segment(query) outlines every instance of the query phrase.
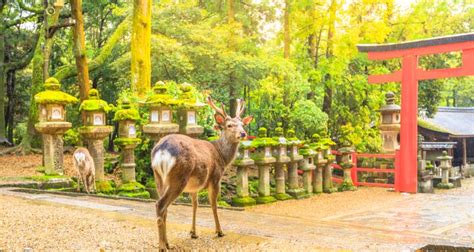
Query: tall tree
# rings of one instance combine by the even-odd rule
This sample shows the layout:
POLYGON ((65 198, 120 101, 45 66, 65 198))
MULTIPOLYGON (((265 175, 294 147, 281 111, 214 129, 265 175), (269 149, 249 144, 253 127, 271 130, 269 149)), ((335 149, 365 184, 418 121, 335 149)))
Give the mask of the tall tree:
POLYGON ((71 8, 71 12, 72 16, 75 21, 73 28, 73 49, 76 62, 76 66, 78 70, 78 74, 77 74, 80 90, 80 96, 81 100, 87 99, 88 92, 90 88, 89 77, 89 71, 88 64, 86 56, 86 50, 84 30, 84 23, 82 11, 82 0, 70 0, 71 8))
MULTIPOLYGON (((332 0, 329 10, 329 16, 328 27, 327 38, 326 57, 329 61, 333 56, 333 50, 334 40, 333 42, 335 31, 336 14, 337 6, 337 0, 332 0)), ((331 80, 331 73, 326 73, 324 78, 325 88, 325 93, 323 103, 323 111, 330 116, 332 103, 333 90, 331 80)))
POLYGON ((290 19, 291 5, 290 0, 285 0, 284 15, 284 58, 288 59, 290 56, 291 37, 290 30, 290 19))
POLYGON ((133 0, 133 20, 131 44, 131 84, 132 90, 136 92, 141 96, 145 95, 147 91, 151 89, 151 4, 152 0, 133 0))

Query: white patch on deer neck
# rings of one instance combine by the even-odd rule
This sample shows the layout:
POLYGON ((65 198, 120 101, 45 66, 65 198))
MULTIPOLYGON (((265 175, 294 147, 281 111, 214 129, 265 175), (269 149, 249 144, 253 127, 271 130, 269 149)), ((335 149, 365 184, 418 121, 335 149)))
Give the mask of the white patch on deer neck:
POLYGON ((160 175, 163 182, 165 181, 168 174, 176 163, 176 158, 170 154, 167 150, 158 150, 155 154, 152 161, 152 168, 160 175))

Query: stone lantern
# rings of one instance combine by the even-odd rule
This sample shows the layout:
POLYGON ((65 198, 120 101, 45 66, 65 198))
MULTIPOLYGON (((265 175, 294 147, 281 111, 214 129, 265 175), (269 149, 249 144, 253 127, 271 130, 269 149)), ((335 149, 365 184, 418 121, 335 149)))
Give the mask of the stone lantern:
POLYGON ((448 155, 446 151, 442 151, 442 156, 436 158, 440 161, 440 165, 439 168, 441 169, 442 173, 441 183, 438 183, 436 187, 442 189, 450 189, 454 187, 454 184, 449 182, 449 171, 452 167, 452 157, 448 155))
POLYGON ((258 167, 259 182, 258 186, 258 190, 259 196, 256 200, 257 204, 262 204, 274 202, 277 200, 270 195, 270 173, 271 165, 275 163, 276 159, 272 155, 272 148, 278 146, 278 142, 275 141, 271 138, 267 137, 267 128, 260 128, 258 133, 258 137, 252 141, 252 145, 255 149, 255 151, 252 155, 252 159, 256 162, 255 163, 258 167))
POLYGON ((146 99, 146 104, 149 108, 150 112, 149 117, 149 123, 143 126, 143 132, 148 135, 156 144, 159 140, 159 139, 168 134, 179 133, 179 125, 173 122, 173 110, 176 105, 178 105, 178 101, 171 96, 168 92, 168 88, 164 82, 161 81, 156 83, 153 89, 154 94, 146 99))
POLYGON ((354 153, 354 151, 352 147, 348 146, 344 146, 338 150, 342 156, 340 165, 343 170, 343 181, 339 188, 340 191, 352 191, 356 190, 356 188, 353 183, 351 175, 351 170, 354 166, 354 164, 352 158, 352 153, 354 153))
MULTIPOLYGON (((308 145, 310 144, 306 144, 301 148, 299 150, 299 154, 300 154, 305 158, 301 161, 301 165, 300 168, 303 172, 303 183, 305 191, 309 194, 312 194, 314 189, 313 186, 313 181, 315 181, 314 171, 316 168, 315 162, 314 161, 317 155, 317 152, 308 145)), ((321 184, 321 191, 322 189, 322 182, 321 184)), ((321 183, 322 181, 322 176, 321 178, 321 183)))
POLYGON ((80 106, 80 110, 83 123, 83 126, 79 128, 79 132, 87 144, 90 154, 94 160, 95 168, 95 174, 97 191, 107 193, 113 190, 108 182, 104 180, 104 150, 103 141, 112 131, 114 127, 106 125, 106 114, 111 108, 106 101, 100 99, 98 91, 95 89, 91 89, 88 94, 88 99, 84 100, 80 106))
POLYGON ((288 188, 289 186, 288 194, 295 198, 299 198, 308 197, 307 193, 303 189, 299 187, 298 176, 298 163, 305 158, 301 155, 300 155, 298 150, 299 146, 302 142, 295 136, 295 130, 288 130, 287 135, 287 139, 289 142, 287 153, 290 158, 290 162, 288 164, 288 188))
POLYGON ((238 152, 236 158, 232 164, 237 167, 237 183, 236 190, 237 196, 232 198, 232 204, 236 206, 249 206, 257 204, 255 200, 249 196, 248 179, 248 168, 256 163, 250 157, 250 150, 252 147, 251 141, 245 140, 240 143, 238 152))
POLYGON ((179 97, 180 101, 180 107, 178 111, 179 123, 179 133, 187 135, 192 137, 196 137, 200 136, 204 132, 204 128, 198 124, 198 110, 205 106, 205 104, 198 102, 196 98, 196 94, 194 89, 191 85, 187 83, 183 83, 180 87, 182 93, 179 97))
POLYGON ((136 123, 140 118, 138 111, 136 109, 132 108, 129 101, 125 99, 122 103, 119 109, 115 112, 114 121, 118 122, 118 138, 115 139, 114 142, 121 150, 121 159, 120 166, 122 174, 122 181, 126 183, 135 181, 135 161, 134 150, 141 141, 141 139, 137 137, 137 132, 136 123))
POLYGON ((309 146, 315 153, 314 157, 314 161, 316 168, 314 171, 313 175, 313 192, 317 194, 322 193, 323 191, 323 170, 326 165, 327 165, 328 161, 324 156, 323 149, 324 149, 324 145, 323 145, 319 142, 320 138, 318 134, 313 134, 311 141, 312 141, 309 145, 309 146))
POLYGON ((48 78, 44 84, 45 90, 35 95, 35 101, 39 107, 39 122, 35 126, 36 130, 42 134, 43 146, 43 156, 45 171, 47 175, 63 175, 63 141, 62 137, 65 132, 72 127, 71 123, 66 121, 66 114, 65 105, 78 102, 78 99, 72 96, 60 91, 60 84, 58 80, 54 78, 48 78))
POLYGON ((327 193, 331 193, 337 191, 337 188, 333 186, 332 175, 332 165, 335 160, 335 156, 331 154, 331 147, 336 144, 328 137, 320 138, 318 135, 313 136, 313 141, 316 142, 315 146, 317 146, 318 152, 318 165, 323 166, 323 192, 327 193))
POLYGON ((283 128, 279 126, 275 129, 275 135, 272 139, 278 143, 273 150, 273 156, 276 160, 275 165, 275 175, 276 191, 275 198, 279 200, 284 200, 291 199, 290 195, 286 194, 285 185, 285 167, 291 160, 287 153, 287 147, 289 143, 284 136, 283 128))
POLYGON ((399 149, 398 135, 400 131, 400 111, 401 109, 399 105, 394 104, 395 96, 393 92, 389 92, 385 95, 386 99, 386 105, 383 105, 379 111, 381 112, 381 122, 379 126, 381 133, 383 145, 383 150, 386 152, 393 152, 397 149, 399 149))

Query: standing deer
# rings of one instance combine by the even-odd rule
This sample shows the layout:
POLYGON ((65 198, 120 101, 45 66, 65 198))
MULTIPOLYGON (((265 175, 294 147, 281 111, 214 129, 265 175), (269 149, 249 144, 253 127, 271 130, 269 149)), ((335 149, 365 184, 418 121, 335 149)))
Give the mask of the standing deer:
POLYGON ((204 188, 208 189, 210 202, 216 226, 216 233, 218 237, 224 236, 218 219, 217 208, 217 198, 220 192, 220 183, 226 167, 234 160, 241 139, 245 138, 247 134, 243 127, 249 124, 253 118, 249 116, 242 119, 240 117, 244 110, 244 100, 238 100, 236 118, 231 118, 224 110, 224 106, 218 108, 209 96, 206 101, 215 111, 215 119, 221 132, 220 139, 211 142, 192 138, 185 135, 175 134, 169 135, 161 139, 153 149, 151 155, 151 161, 159 199, 156 204, 157 223, 158 229, 160 250, 170 249, 167 238, 166 229, 167 207, 183 192, 187 192, 191 195, 193 210, 193 218, 190 234, 193 239, 197 238, 196 227, 197 193, 204 188))
POLYGON ((89 194, 91 192, 95 192, 96 188, 95 183, 95 167, 94 162, 89 152, 86 148, 80 147, 75 150, 73 154, 74 166, 78 176, 77 185, 77 191, 80 191, 80 183, 83 182, 85 191, 89 194))

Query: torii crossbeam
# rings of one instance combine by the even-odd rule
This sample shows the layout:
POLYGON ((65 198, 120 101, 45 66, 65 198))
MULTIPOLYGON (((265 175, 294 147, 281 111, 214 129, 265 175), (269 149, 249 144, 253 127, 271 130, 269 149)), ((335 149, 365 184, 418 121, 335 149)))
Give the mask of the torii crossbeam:
POLYGON ((417 193, 417 134, 418 92, 418 81, 423 80, 465 76, 470 76, 474 75, 474 33, 469 33, 394 44, 372 45, 357 45, 359 52, 367 52, 369 60, 385 60, 395 58, 402 58, 401 70, 389 74, 377 75, 372 75, 368 77, 369 83, 376 84, 390 82, 401 82, 401 118, 400 141, 400 168, 395 181, 397 191, 413 193, 417 193), (418 58, 422 55, 436 54, 452 52, 462 52, 462 66, 455 68, 424 70, 418 67, 418 58))

